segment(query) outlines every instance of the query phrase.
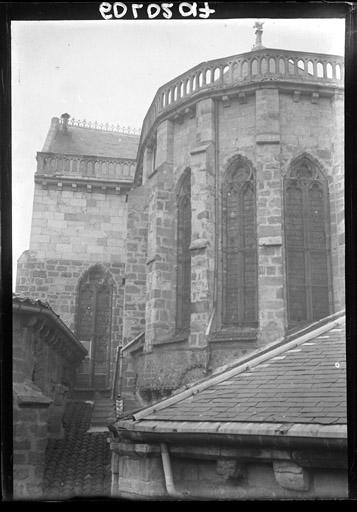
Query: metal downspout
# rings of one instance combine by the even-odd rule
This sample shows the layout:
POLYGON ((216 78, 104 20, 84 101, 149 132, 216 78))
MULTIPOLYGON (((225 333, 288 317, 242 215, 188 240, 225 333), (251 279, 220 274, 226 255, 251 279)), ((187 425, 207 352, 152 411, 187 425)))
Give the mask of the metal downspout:
POLYGON ((185 494, 177 491, 174 483, 172 469, 170 455, 166 443, 160 443, 162 462, 165 480, 165 484, 168 495, 172 497, 183 498, 185 497, 185 494))

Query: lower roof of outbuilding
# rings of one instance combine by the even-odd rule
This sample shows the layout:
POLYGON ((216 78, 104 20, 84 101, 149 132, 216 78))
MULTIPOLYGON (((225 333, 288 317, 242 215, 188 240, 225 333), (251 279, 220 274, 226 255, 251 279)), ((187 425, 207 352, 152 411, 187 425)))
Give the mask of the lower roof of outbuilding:
POLYGON ((256 435, 277 435, 345 439, 347 434, 345 318, 343 314, 338 314, 320 323, 310 331, 286 342, 273 344, 266 349, 258 351, 247 359, 240 360, 226 369, 172 396, 117 422, 115 426, 119 432, 166 434, 170 432, 183 435, 204 433, 215 437, 219 434, 256 435))

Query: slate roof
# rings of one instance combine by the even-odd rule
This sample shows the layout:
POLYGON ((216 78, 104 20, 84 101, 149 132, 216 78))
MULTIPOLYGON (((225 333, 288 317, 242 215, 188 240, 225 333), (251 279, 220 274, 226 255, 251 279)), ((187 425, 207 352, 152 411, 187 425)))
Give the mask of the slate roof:
POLYGON ((137 150, 139 142, 139 135, 125 134, 118 132, 112 132, 84 127, 68 126, 68 132, 64 134, 59 124, 49 141, 47 141, 42 151, 45 152, 74 155, 93 156, 100 156, 116 158, 136 159, 137 150))
POLYGON ((45 498, 51 498, 60 499, 73 497, 110 496, 110 450, 107 440, 108 432, 88 433, 92 412, 92 404, 81 401, 72 401, 67 404, 63 420, 65 432, 64 439, 49 439, 46 454, 46 459, 44 477, 44 486, 43 493, 45 498))
POLYGON ((161 427, 166 431, 171 422, 184 424, 186 429, 199 421, 202 428, 210 423, 263 424, 301 424, 331 426, 341 426, 346 424, 346 367, 344 318, 323 332, 319 334, 311 333, 295 343, 287 344, 286 350, 271 350, 271 354, 262 362, 254 366, 254 359, 249 363, 250 368, 239 371, 226 371, 227 377, 221 376, 219 380, 212 378, 207 380, 206 387, 193 389, 190 397, 187 392, 178 393, 170 403, 170 399, 157 404, 134 415, 131 422, 123 420, 122 425, 125 429, 131 428, 136 429, 147 426, 159 432, 161 427))

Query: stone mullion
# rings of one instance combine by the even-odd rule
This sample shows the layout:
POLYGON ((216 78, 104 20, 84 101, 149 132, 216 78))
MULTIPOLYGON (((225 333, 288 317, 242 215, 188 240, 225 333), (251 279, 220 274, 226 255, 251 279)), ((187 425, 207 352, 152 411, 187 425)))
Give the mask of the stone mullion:
POLYGON ((310 227, 311 229, 310 192, 310 183, 304 183, 302 188, 303 192, 303 211, 304 233, 304 240, 305 276, 305 280, 306 314, 308 322, 313 322, 313 310, 312 287, 312 272, 311 251, 312 247, 311 232, 310 227))

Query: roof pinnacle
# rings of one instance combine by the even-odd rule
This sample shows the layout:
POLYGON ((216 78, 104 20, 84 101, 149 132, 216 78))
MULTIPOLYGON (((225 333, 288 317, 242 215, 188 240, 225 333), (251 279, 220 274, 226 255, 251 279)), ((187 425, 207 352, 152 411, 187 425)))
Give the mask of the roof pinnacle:
POLYGON ((256 21, 253 27, 255 29, 256 38, 255 43, 252 48, 252 50, 255 50, 260 49, 265 47, 262 44, 263 24, 265 23, 256 21))

